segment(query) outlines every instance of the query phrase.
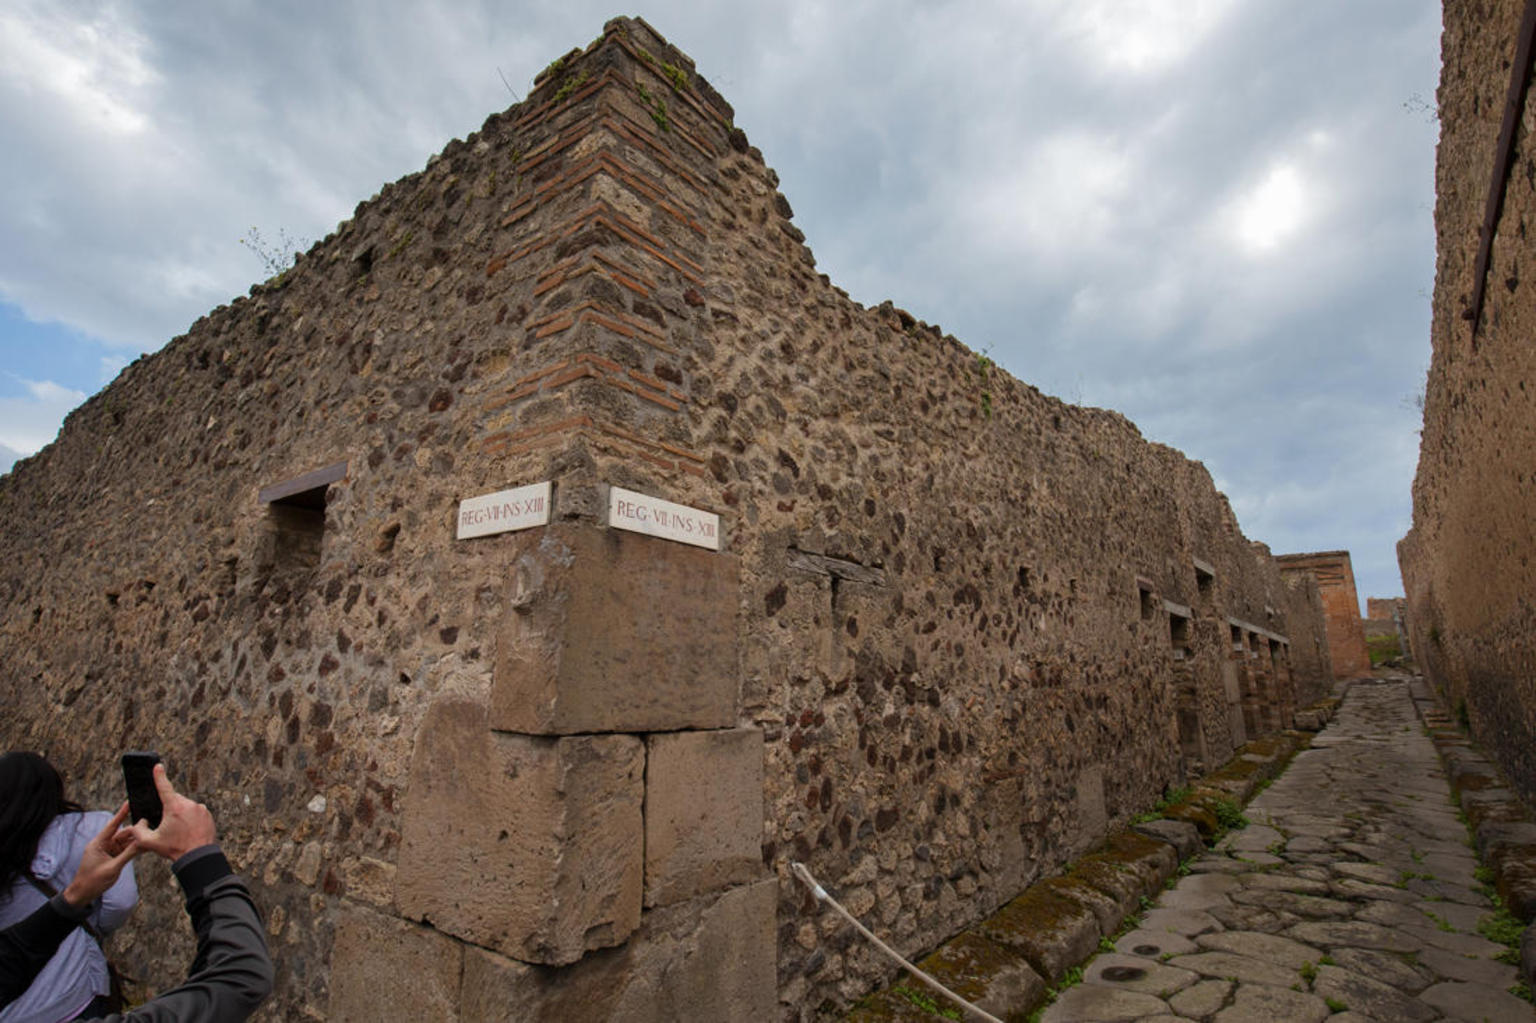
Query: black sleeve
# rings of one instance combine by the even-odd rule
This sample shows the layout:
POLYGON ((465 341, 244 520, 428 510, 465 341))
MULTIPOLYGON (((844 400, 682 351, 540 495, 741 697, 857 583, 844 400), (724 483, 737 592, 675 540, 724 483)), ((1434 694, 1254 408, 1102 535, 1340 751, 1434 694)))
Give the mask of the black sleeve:
POLYGON ((188 913, 197 939, 197 954, 189 977, 179 986, 163 993, 122 1017, 112 1016, 107 1020, 140 1023, 230 1023, 247 1018, 269 994, 273 983, 273 969, 260 917, 243 881, 232 873, 222 853, 212 848, 206 856, 185 858, 173 867, 185 893, 188 913))
POLYGON ((0 1005, 8 1004, 26 991, 38 973, 58 949, 59 944, 78 926, 78 921, 60 897, 56 897, 22 920, 0 931, 0 1005))

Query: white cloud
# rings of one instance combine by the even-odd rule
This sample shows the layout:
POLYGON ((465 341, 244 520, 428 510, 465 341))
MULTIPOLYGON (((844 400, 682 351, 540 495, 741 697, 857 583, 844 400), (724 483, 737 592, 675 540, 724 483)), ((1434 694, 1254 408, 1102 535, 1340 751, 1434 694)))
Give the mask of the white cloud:
POLYGON ((1297 234, 1309 212, 1309 198, 1306 186, 1296 166, 1284 161, 1272 168, 1266 176, 1234 204, 1229 214, 1233 233, 1245 251, 1255 255, 1270 252, 1297 234))
POLYGON ((13 79, 24 93, 86 130, 116 135, 135 135, 145 130, 149 122, 143 94, 159 77, 143 58, 148 41, 110 5, 83 19, 77 19, 62 5, 24 2, 0 14, 0 74, 13 79))
POLYGON ((87 397, 85 393, 65 387, 51 381, 20 380, 28 394, 20 397, 0 398, 0 447, 26 456, 34 453, 54 439, 65 415, 87 397))
POLYGON ((1133 163, 1115 137, 1070 128, 1033 143, 1020 152, 1007 154, 967 196, 963 218, 967 236, 989 249, 1056 260, 1099 246, 1113 229, 1132 180, 1133 163))
POLYGON ((1059 18, 1064 34, 1078 43, 1088 58, 1102 60, 1110 70, 1140 74, 1161 72, 1185 60, 1219 24, 1233 5, 1232 0, 1059 0, 1059 18))

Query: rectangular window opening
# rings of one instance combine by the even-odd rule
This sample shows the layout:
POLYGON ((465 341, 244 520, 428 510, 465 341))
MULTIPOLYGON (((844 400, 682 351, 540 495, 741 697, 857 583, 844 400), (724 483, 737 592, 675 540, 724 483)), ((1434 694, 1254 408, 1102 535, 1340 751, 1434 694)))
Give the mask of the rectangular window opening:
POLYGON ((1170 634, 1170 642, 1176 659, 1183 659, 1188 657, 1191 636, 1190 619, 1171 612, 1169 616, 1170 634))
POLYGON ((324 535, 329 485, 346 476, 347 462, 339 462, 288 481, 263 488, 258 492, 258 500, 267 505, 268 538, 269 544, 264 561, 269 572, 305 572, 319 567, 324 535))

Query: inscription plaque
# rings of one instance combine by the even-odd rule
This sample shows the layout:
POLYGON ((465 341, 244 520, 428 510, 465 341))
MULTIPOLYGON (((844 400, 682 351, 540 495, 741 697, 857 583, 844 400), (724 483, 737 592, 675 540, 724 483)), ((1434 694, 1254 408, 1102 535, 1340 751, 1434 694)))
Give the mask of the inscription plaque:
POLYGON ((549 523, 551 498, 551 483, 547 481, 466 499, 460 502, 456 539, 462 539, 483 536, 540 526, 549 523))
POLYGON ((610 526, 718 551, 720 547, 719 515, 613 486, 609 490, 609 511, 608 522, 610 526))

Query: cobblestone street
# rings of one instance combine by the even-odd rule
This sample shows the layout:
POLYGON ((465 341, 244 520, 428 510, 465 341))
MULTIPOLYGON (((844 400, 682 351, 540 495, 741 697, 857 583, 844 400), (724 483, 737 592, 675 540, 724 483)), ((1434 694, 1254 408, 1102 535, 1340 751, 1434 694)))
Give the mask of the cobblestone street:
POLYGON ((1044 1023, 1078 1020, 1204 1021, 1383 1021, 1482 1020, 1530 1023, 1536 1008, 1507 991, 1517 980, 1517 968, 1496 958, 1508 950, 1478 934, 1478 922, 1494 908, 1475 878, 1476 863, 1434 746, 1419 724, 1406 680, 1355 683, 1333 721, 1245 811, 1251 823, 1190 864, 1190 872, 1157 900, 1138 926, 1084 968, 1084 983, 1065 990, 1043 1015, 1044 1023))

